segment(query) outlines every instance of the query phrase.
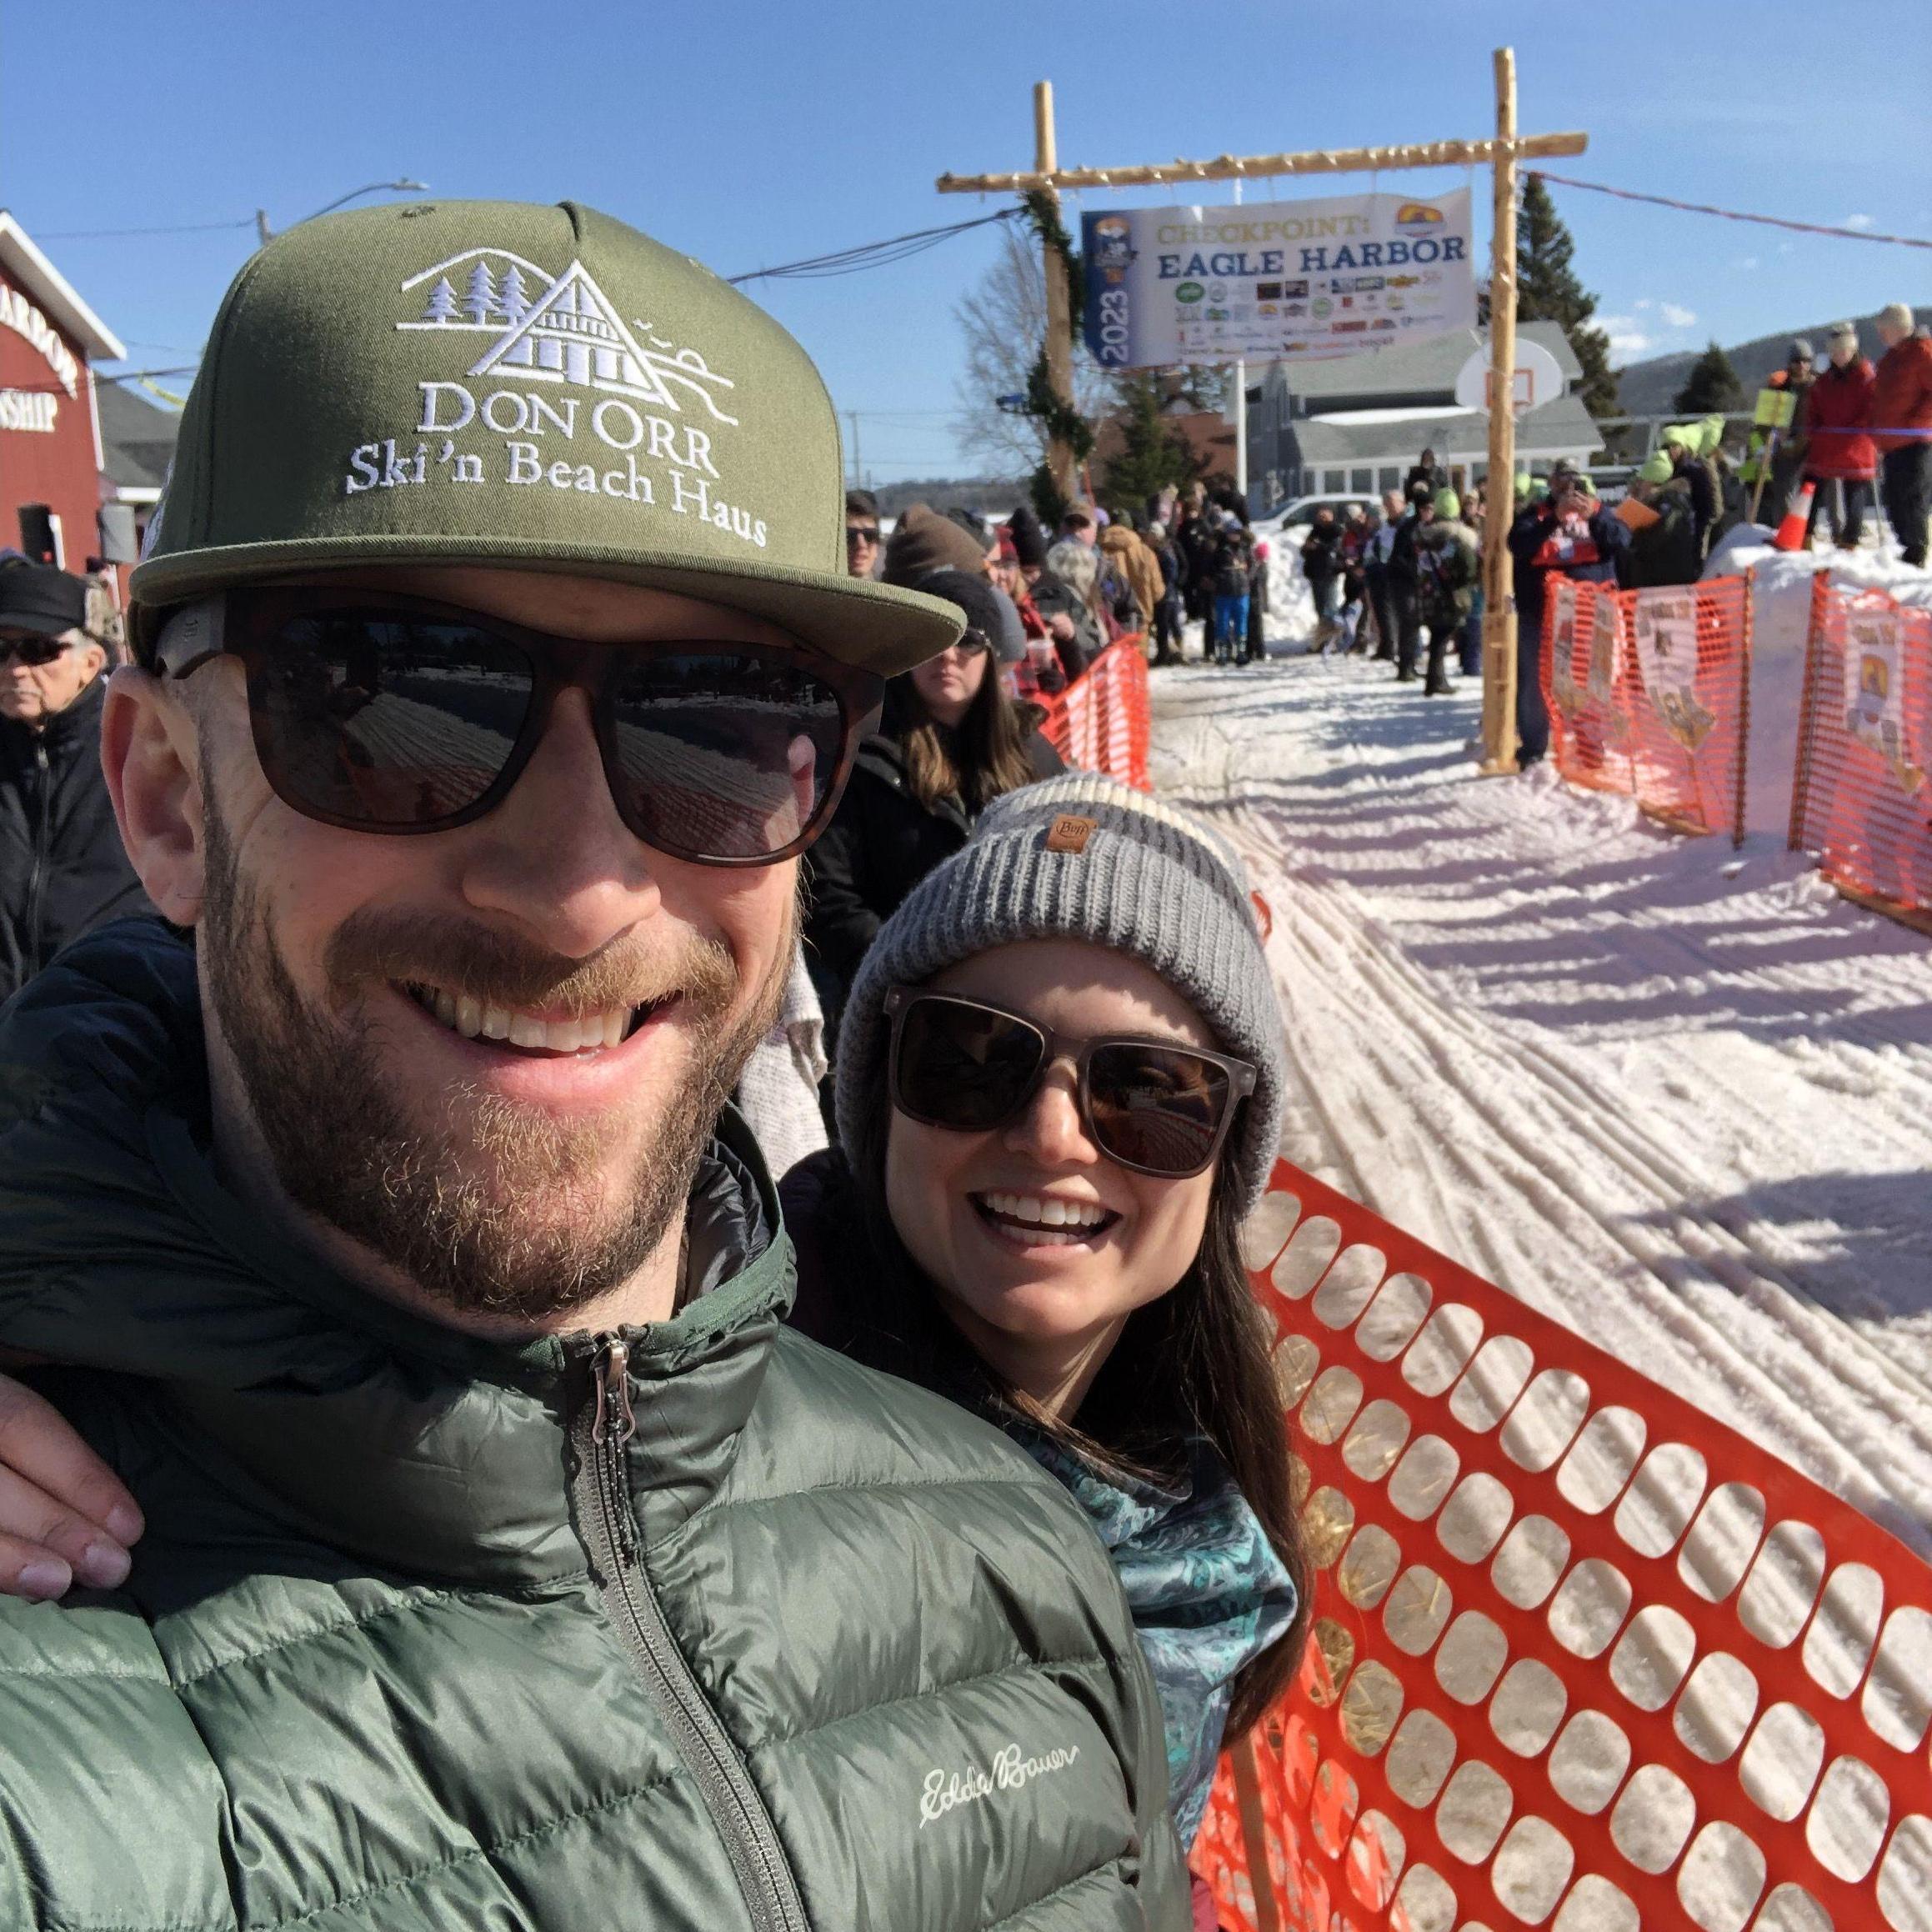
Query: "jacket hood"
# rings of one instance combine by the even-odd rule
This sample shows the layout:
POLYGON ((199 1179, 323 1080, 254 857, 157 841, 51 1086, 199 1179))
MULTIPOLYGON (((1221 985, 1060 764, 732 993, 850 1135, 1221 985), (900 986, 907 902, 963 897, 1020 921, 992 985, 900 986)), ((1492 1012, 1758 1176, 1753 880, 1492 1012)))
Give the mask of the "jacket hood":
MULTIPOLYGON (((323 1540, 397 1568, 473 1578, 553 1574, 578 1562, 561 1480, 565 1404, 590 1353, 588 1337, 553 1334, 517 1344, 473 1338, 380 1299, 280 1236, 223 1185, 210 1159, 206 1065, 193 948, 158 920, 125 920, 76 943, 0 1012, 0 1342, 72 1364, 165 1383, 169 1399, 264 1491, 264 1504, 323 1540)), ((658 1384, 638 1406, 639 1436, 662 1459, 644 1486, 687 1484, 694 1509, 728 1461, 729 1444, 756 1395, 767 1349, 791 1297, 791 1259, 772 1186, 748 1131, 733 1115, 723 1123, 693 1195, 688 1279, 702 1289, 673 1320, 625 1331, 633 1379, 658 1384)))

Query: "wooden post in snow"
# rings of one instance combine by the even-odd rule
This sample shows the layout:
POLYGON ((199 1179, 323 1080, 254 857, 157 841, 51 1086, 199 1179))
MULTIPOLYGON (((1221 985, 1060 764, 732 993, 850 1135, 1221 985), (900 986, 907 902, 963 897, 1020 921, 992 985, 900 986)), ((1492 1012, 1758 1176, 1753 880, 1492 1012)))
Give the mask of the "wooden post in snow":
POLYGON ((1514 605, 1512 563, 1506 538, 1514 515, 1514 420, 1513 375, 1516 349, 1517 284, 1516 213, 1517 183, 1516 88, 1513 49, 1504 48, 1494 52, 1497 123, 1494 162, 1494 230, 1489 298, 1491 351, 1487 500, 1483 566, 1484 597, 1484 772, 1494 776, 1517 771, 1518 614, 1514 605))

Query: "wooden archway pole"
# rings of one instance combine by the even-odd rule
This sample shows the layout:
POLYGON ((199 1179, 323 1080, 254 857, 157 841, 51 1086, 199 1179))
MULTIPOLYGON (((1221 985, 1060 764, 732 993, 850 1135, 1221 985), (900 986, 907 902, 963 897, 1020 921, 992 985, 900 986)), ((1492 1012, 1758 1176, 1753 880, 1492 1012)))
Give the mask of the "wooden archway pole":
MULTIPOLYGON (((1071 368, 1072 323, 1067 265, 1059 250, 1049 240, 1042 239, 1046 306, 1044 349, 1048 377, 1054 394, 1064 406, 1071 409, 1074 402, 1071 368)), ((1034 97, 1037 173, 1049 181, 1044 190, 1058 212, 1060 207, 1059 191, 1050 182, 1058 168, 1052 83, 1044 79, 1034 84, 1034 97)), ((1045 458, 1056 490, 1063 498, 1071 498, 1076 492, 1073 448, 1058 434, 1049 437, 1045 458)))
POLYGON ((1483 771, 1499 776, 1517 771, 1518 615, 1514 602, 1511 562, 1507 540, 1514 511, 1515 422, 1513 391, 1518 299, 1516 233, 1517 167, 1515 73, 1513 50, 1505 47, 1494 52, 1497 129, 1494 162, 1494 235, 1489 295, 1491 368, 1483 579, 1484 589, 1483 771))

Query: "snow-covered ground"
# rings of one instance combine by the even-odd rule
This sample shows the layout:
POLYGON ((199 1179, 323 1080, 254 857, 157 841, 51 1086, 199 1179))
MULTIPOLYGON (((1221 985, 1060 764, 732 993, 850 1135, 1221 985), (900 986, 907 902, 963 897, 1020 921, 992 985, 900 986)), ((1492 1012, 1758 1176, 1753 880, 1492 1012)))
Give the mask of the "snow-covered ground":
MULTIPOLYGON (((1650 827, 1626 800, 1569 791, 1546 772, 1496 781, 1474 775, 1475 688, 1432 701, 1364 662, 1279 655, 1264 668, 1164 670, 1154 677, 1155 784, 1208 810, 1240 844, 1274 912, 1273 959, 1285 1013, 1294 1089, 1283 1150, 1294 1159, 1754 1438, 1932 1554, 1932 944, 1844 903, 1768 830, 1735 853, 1724 838, 1682 839, 1650 827)), ((1803 586, 1766 591, 1774 616, 1803 586)))

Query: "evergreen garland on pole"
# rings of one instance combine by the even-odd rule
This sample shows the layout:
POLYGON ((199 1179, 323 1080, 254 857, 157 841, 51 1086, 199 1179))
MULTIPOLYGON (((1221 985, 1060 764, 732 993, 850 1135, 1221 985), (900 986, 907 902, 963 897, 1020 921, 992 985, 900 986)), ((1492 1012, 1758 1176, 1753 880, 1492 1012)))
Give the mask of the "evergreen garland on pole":
MULTIPOLYGON (((1064 442, 1076 468, 1090 454, 1094 444, 1094 430, 1077 408, 1056 393, 1050 378, 1046 349, 1044 345, 1028 372, 1024 413, 1039 423, 1049 440, 1064 442)), ((1061 260, 1067 279, 1069 333, 1076 349, 1081 342, 1084 306, 1083 262, 1061 218, 1058 198, 1046 188, 1034 188, 1021 198, 1028 218, 1044 249, 1054 250, 1061 260)), ((1069 504, 1056 486, 1049 463, 1043 461, 1030 479, 1030 492, 1036 510, 1047 530, 1056 530, 1069 504)))
POLYGON ((1029 221, 1044 248, 1050 248, 1059 255, 1066 273, 1069 291, 1069 318, 1070 336, 1076 344, 1080 341, 1084 305, 1083 259, 1061 218, 1057 197, 1045 188, 1028 190, 1022 198, 1029 221))
POLYGON ((1094 433, 1083 414, 1054 392, 1049 372, 1046 353, 1043 348, 1029 372, 1026 392, 1026 413, 1041 423, 1049 437, 1065 442, 1077 466, 1090 454, 1094 444, 1094 433))

